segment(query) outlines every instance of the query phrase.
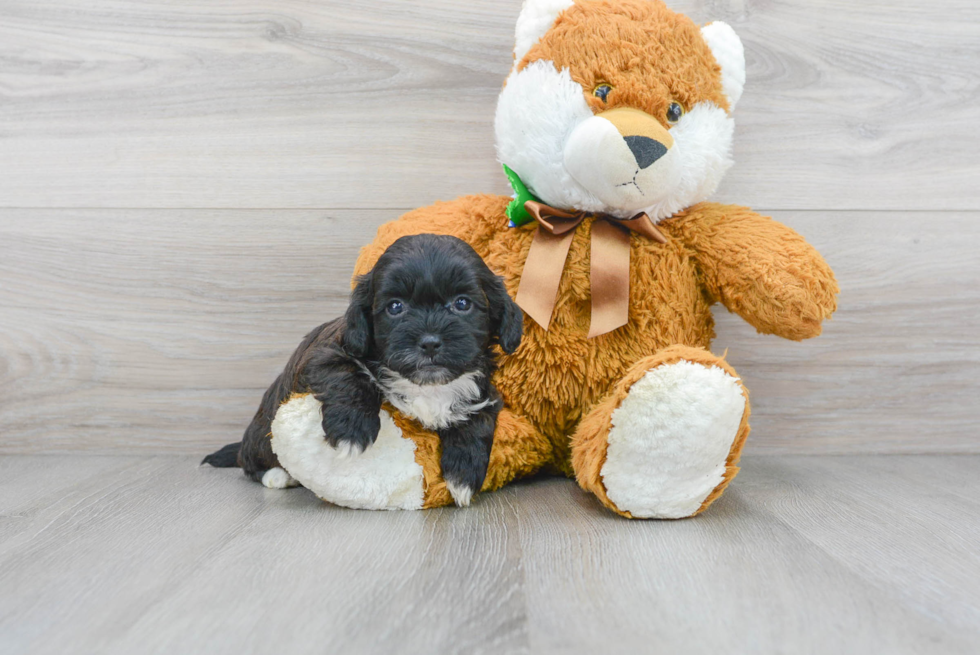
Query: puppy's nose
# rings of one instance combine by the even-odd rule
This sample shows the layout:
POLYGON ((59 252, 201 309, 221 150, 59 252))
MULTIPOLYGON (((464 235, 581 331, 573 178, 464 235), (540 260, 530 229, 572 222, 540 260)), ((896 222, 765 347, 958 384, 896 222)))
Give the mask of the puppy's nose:
POLYGON ((427 356, 434 356, 440 348, 442 344, 442 340, 439 336, 431 334, 426 334, 420 339, 419 344, 420 347, 427 356))
POLYGON ((644 169, 651 165, 662 157, 667 153, 668 149, 665 145, 651 138, 643 136, 626 136, 624 138, 636 161, 640 169, 644 169))

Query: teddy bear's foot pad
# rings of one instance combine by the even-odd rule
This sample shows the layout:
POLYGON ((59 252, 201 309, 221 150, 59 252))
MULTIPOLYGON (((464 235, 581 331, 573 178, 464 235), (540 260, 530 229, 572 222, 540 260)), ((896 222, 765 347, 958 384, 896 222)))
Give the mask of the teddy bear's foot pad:
POLYGON ((320 403, 311 395, 296 395, 280 407, 272 424, 272 448, 286 472, 322 499, 335 504, 356 509, 422 509, 424 495, 422 467, 415 461, 415 442, 405 438, 388 413, 381 410, 381 428, 376 442, 361 454, 347 455, 332 447, 326 442, 321 425, 320 403))
POLYGON ((605 462, 601 470, 602 480, 609 498, 619 509, 639 518, 681 518, 694 515, 711 492, 724 481, 727 459, 739 430, 746 403, 739 380, 720 368, 682 361, 652 369, 630 387, 628 394, 612 414, 605 462))

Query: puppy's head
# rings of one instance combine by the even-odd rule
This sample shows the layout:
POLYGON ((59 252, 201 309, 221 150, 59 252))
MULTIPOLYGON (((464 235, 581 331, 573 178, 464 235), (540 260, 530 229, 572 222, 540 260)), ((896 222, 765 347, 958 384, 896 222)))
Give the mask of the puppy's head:
POLYGON ((521 342, 523 314, 507 294, 500 278, 493 274, 476 252, 466 243, 454 237, 437 235, 418 235, 400 238, 385 251, 371 271, 358 280, 347 313, 342 345, 351 356, 372 360, 417 384, 444 384, 465 373, 485 369, 491 348, 496 343, 507 353, 513 353, 521 342))

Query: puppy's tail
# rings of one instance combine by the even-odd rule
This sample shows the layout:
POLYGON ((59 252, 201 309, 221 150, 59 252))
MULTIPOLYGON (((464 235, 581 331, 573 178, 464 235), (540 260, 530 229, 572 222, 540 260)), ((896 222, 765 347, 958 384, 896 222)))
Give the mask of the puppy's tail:
POLYGON ((201 465, 208 464, 213 467, 224 468, 238 467, 238 455, 242 445, 240 441, 225 446, 219 450, 207 456, 201 461, 201 465))

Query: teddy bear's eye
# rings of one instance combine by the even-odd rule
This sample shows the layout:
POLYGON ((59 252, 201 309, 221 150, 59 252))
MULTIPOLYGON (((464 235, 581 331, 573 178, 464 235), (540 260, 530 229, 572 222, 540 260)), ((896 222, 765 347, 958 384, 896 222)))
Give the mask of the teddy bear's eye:
POLYGON ((669 107, 667 111, 667 119, 669 123, 673 124, 677 123, 684 114, 684 110, 682 106, 674 101, 669 107))
POLYGON ((612 91, 612 86, 605 84, 601 84, 596 86, 593 92, 594 96, 600 99, 606 103, 608 94, 612 91))

